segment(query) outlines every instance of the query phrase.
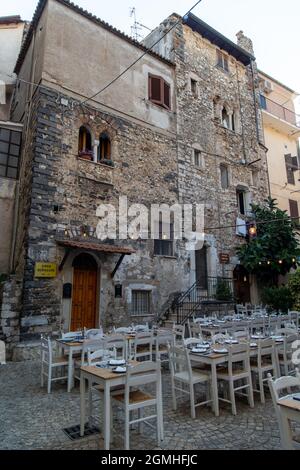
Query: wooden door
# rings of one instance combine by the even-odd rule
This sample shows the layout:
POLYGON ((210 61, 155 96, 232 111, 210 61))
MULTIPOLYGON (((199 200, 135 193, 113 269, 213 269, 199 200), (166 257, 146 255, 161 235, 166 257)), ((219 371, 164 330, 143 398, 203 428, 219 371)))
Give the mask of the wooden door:
POLYGON ((196 259, 196 280, 199 287, 203 289, 207 289, 207 283, 208 279, 207 278, 207 248, 204 246, 201 250, 197 250, 195 253, 196 259))
POLYGON ((96 318, 97 286, 97 270, 91 269, 84 269, 76 267, 74 269, 73 291, 71 325, 71 331, 84 328, 91 329, 96 327, 96 318))

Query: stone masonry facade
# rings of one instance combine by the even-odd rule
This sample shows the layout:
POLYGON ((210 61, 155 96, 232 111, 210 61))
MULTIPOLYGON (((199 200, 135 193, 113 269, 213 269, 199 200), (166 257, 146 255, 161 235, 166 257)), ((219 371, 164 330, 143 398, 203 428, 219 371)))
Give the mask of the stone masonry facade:
MULTIPOLYGON (((60 329, 68 330, 72 305, 63 299, 63 284, 72 281, 72 262, 80 250, 73 251, 63 266, 65 248, 56 243, 62 236, 83 228, 89 232, 94 230, 98 222, 96 212, 99 205, 105 203, 118 207, 119 196, 127 196, 129 204, 157 204, 196 203, 205 205, 205 241, 208 252, 208 275, 232 278, 234 269, 238 264, 234 249, 245 240, 236 236, 236 219, 240 215, 237 206, 237 191, 245 191, 245 203, 250 208, 251 202, 262 202, 268 195, 266 154, 261 135, 261 118, 258 106, 256 66, 247 66, 228 55, 229 71, 216 67, 216 47, 181 21, 157 51, 175 64, 175 82, 176 108, 173 119, 177 131, 173 132, 128 118, 124 114, 81 103, 74 95, 47 85, 36 90, 26 111, 22 165, 20 176, 20 197, 17 239, 14 255, 15 275, 4 287, 1 319, 2 333, 7 343, 30 342, 60 329), (85 160, 78 157, 79 130, 82 125, 88 128, 94 140, 103 133, 110 137, 113 166, 85 160), (62 268, 54 279, 39 279, 34 276, 35 262, 51 262, 62 268), (234 119, 234 129, 226 128, 222 123, 224 108, 234 119), (228 186, 222 189, 220 164, 227 169, 228 186), (220 264, 218 257, 219 253, 229 253, 229 264, 220 264), (195 164, 195 150, 200 160, 195 164)), ((176 293, 185 292, 195 281, 195 253, 186 251, 183 242, 174 242, 174 256, 155 256, 153 240, 130 241, 121 239, 114 244, 133 248, 135 253, 126 257, 112 280, 111 276, 120 256, 101 253, 94 255, 99 267, 99 301, 97 322, 108 329, 113 325, 125 325, 133 321, 152 321, 158 313, 162 312, 176 293), (131 316, 131 294, 134 289, 151 292, 151 315, 136 319, 131 316), (121 298, 115 298, 115 284, 122 284, 123 294, 121 298)), ((171 15, 154 34, 160 33, 179 20, 177 15, 171 15)), ((252 43, 241 33, 238 42, 252 53, 252 43)), ((154 42, 151 34, 148 42, 154 42)))

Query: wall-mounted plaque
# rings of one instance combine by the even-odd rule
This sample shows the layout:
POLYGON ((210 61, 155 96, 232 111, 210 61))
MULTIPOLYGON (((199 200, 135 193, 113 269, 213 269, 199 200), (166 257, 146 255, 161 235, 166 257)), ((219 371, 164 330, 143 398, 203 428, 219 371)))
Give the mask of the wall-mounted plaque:
POLYGON ((36 262, 35 265, 34 277, 39 278, 55 278, 57 275, 57 264, 55 263, 41 262, 36 262))

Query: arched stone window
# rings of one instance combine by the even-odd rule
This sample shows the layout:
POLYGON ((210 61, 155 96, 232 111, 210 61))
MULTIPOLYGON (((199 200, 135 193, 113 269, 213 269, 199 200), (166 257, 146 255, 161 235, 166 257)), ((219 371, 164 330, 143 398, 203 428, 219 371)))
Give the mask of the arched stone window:
POLYGON ((92 141, 92 137, 90 132, 85 126, 81 126, 79 130, 79 141, 78 146, 79 156, 83 157, 86 156, 90 156, 91 161, 93 156, 92 141))
POLYGON ((102 162, 104 161, 111 160, 111 141, 107 133, 103 132, 100 136, 99 143, 98 158, 98 162, 102 162))
POLYGON ((222 115, 221 120, 222 118, 222 124, 224 127, 233 131, 235 131, 235 116, 233 112, 229 113, 226 107, 224 106, 222 109, 222 115))

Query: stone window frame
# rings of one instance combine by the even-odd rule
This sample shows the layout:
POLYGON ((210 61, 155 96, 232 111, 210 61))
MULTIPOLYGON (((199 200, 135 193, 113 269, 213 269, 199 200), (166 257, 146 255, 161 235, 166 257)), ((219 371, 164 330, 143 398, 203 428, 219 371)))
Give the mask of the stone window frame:
POLYGON ((250 190, 248 185, 243 183, 240 183, 236 185, 237 205, 239 215, 246 216, 250 215, 251 212, 252 194, 250 190), (239 192, 240 193, 244 193, 244 214, 240 212, 240 207, 238 197, 239 192))
POLYGON ((213 117, 218 121, 220 126, 228 131, 236 134, 240 134, 240 117, 238 109, 234 106, 232 106, 228 103, 226 101, 222 100, 220 96, 216 96, 212 98, 213 104, 213 117), (225 110, 230 120, 229 122, 230 126, 224 126, 223 119, 223 111, 225 110))
POLYGON ((198 143, 194 143, 192 146, 192 158, 191 160, 193 167, 197 169, 197 170, 204 171, 205 169, 205 161, 203 152, 202 148, 198 143), (195 154, 196 152, 200 152, 200 165, 197 165, 195 161, 195 154))
POLYGON ((218 167, 220 184, 221 188, 222 191, 227 192, 229 191, 231 184, 231 173, 229 165, 225 162, 221 162, 218 167), (221 168, 223 167, 226 168, 227 172, 227 186, 226 188, 222 186, 222 172, 221 168))
MULTIPOLYGON (((77 121, 77 129, 78 143, 79 141, 79 131, 81 127, 85 127, 89 132, 91 136, 92 147, 93 151, 93 160, 87 160, 88 163, 93 163, 97 165, 103 165, 109 168, 114 169, 114 161, 113 157, 115 153, 115 142, 114 144, 115 131, 114 131, 106 125, 101 125, 96 126, 95 123, 91 123, 88 121, 82 120, 77 121), (105 134, 106 134, 110 141, 110 155, 111 153, 110 159, 106 161, 111 163, 111 164, 98 160, 99 147, 100 143, 100 137, 105 134)), ((81 158, 78 151, 79 160, 81 158)))
POLYGON ((229 62, 230 64, 230 56, 225 51, 218 48, 216 48, 216 67, 221 70, 225 73, 230 73, 229 62), (220 59, 222 59, 222 65, 220 60, 220 59), (227 64, 227 66, 224 65, 227 64))
POLYGON ((189 75, 188 90, 193 96, 195 99, 199 98, 199 82, 200 80, 197 74, 196 74, 192 72, 189 75), (194 92, 192 88, 192 83, 195 83, 196 88, 194 92))
POLYGON ((145 283, 140 282, 142 283, 133 283, 128 286, 125 291, 126 300, 127 306, 128 311, 131 318, 150 317, 154 317, 155 313, 154 304, 154 293, 156 289, 156 287, 145 283), (150 309, 149 313, 139 314, 133 314, 131 310, 132 300, 132 294, 134 291, 145 292, 149 293, 150 297, 150 309))

